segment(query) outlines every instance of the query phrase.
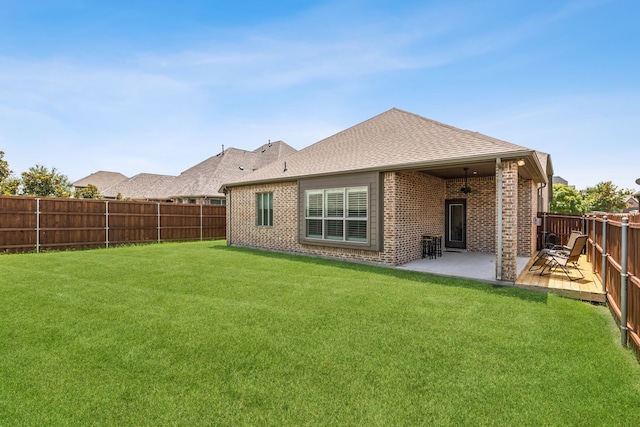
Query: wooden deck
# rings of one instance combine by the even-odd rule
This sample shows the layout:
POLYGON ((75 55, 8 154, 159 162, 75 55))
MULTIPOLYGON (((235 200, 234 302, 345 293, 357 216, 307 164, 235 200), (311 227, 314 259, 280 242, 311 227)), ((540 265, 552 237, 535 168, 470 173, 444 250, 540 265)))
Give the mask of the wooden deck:
MULTIPOLYGON (((554 293, 566 297, 588 301, 601 303, 605 303, 605 293, 603 292, 601 283, 598 279, 592 272, 592 267, 587 261, 584 254, 581 256, 579 264, 582 272, 586 278, 572 281, 568 279, 561 269, 556 269, 549 274, 547 269, 544 276, 540 276, 540 268, 529 272, 529 269, 536 257, 534 255, 516 281, 515 286, 528 289, 554 293)), ((569 272, 575 277, 579 277, 578 273, 574 271, 569 272)))

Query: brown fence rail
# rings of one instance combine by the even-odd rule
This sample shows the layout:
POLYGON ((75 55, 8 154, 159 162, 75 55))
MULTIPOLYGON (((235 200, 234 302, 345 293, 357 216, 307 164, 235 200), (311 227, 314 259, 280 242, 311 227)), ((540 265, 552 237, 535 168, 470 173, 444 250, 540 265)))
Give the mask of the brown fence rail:
POLYGON ((585 215, 555 214, 538 212, 537 231, 537 246, 538 250, 544 248, 546 243, 551 243, 559 245, 565 245, 568 241, 571 232, 575 230, 579 230, 586 234, 586 222, 587 220, 585 215))
POLYGON ((612 313, 621 327, 624 345, 630 344, 640 358, 640 214, 597 214, 589 217, 587 231, 589 235, 589 241, 587 247, 587 257, 592 266, 594 271, 601 281, 606 291, 608 303, 612 313), (622 233, 626 233, 627 245, 623 247, 622 233), (628 218, 628 225, 623 225, 623 218, 628 218), (623 312, 626 312, 626 325, 622 318, 623 312), (626 272, 622 267, 626 263, 626 272), (626 304, 622 303, 626 298, 626 304), (623 290, 623 281, 625 285, 623 290))
POLYGON ((165 203, 44 198, 0 196, 0 252, 11 253, 61 249, 82 249, 115 246, 124 244, 215 239, 222 239, 226 237, 226 207, 218 205, 177 204, 165 203))

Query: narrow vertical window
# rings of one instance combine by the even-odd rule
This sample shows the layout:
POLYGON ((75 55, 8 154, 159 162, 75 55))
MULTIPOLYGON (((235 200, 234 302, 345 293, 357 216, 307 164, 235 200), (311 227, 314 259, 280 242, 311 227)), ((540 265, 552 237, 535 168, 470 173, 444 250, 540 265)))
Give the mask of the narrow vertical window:
POLYGON ((321 190, 306 191, 306 206, 305 213, 306 233, 306 237, 315 238, 323 238, 323 200, 324 192, 321 190))
POLYGON ((256 222, 258 226, 273 226, 273 193, 257 193, 256 196, 256 210, 257 218, 256 222))
POLYGON ((347 198, 346 233, 346 240, 363 242, 367 240, 367 213, 368 209, 367 190, 366 188, 353 188, 347 190, 347 198))
POLYGON ((344 189, 331 189, 325 191, 326 205, 325 234, 324 238, 334 240, 344 240, 344 189))

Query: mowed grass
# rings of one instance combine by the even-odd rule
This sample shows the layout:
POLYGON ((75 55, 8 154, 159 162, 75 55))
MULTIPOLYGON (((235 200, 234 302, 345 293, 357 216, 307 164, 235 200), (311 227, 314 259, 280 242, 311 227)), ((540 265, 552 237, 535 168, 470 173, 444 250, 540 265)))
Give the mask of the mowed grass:
POLYGON ((222 241, 124 247, 105 250, 0 256, 0 425, 360 425, 364 426, 413 425, 635 425, 640 418, 640 368, 631 351, 623 349, 607 308, 513 288, 383 268, 227 247, 222 241))

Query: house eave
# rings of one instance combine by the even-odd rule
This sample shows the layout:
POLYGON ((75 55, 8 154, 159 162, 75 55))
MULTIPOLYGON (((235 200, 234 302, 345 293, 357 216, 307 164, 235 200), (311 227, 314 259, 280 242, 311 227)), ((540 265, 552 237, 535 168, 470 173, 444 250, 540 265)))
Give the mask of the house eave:
POLYGON ((525 160, 524 170, 533 179, 538 182, 547 182, 547 179, 542 172, 542 168, 533 150, 521 150, 497 154, 481 155, 462 158, 431 161, 423 161, 393 165, 387 165, 365 168, 346 170, 340 170, 308 174, 292 175, 286 175, 285 171, 282 176, 248 181, 234 182, 224 184, 219 191, 224 194, 229 188, 262 184, 267 183, 289 182, 307 178, 314 178, 324 176, 332 176, 366 172, 378 172, 420 170, 428 172, 429 169, 436 169, 446 167, 451 167, 490 162, 495 162, 496 158, 500 158, 503 160, 512 160, 521 159, 525 160))

